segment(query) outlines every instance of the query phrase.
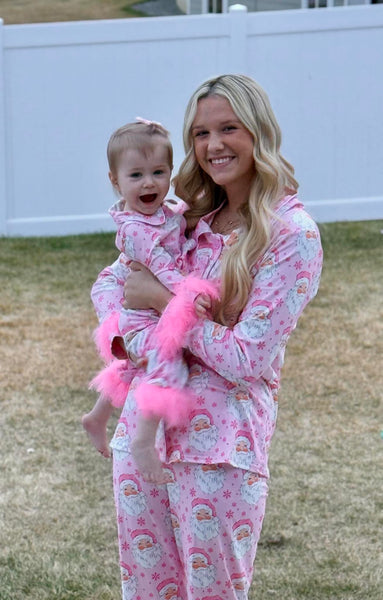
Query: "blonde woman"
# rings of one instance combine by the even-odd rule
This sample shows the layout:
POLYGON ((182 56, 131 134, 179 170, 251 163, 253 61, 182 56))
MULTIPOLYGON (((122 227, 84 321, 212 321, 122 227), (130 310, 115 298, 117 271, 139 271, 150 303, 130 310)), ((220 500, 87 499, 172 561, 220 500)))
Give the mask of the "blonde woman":
MULTIPOLYGON (((117 513, 124 600, 137 597, 174 598, 185 600, 204 598, 246 599, 253 575, 253 567, 266 505, 269 449, 276 422, 278 389, 287 340, 304 308, 317 292, 322 264, 322 253, 318 229, 299 201, 293 167, 280 154, 281 133, 266 94, 253 79, 240 75, 223 75, 203 83, 192 96, 186 110, 184 126, 185 159, 174 182, 176 193, 189 207, 185 213, 189 234, 196 244, 189 257, 190 269, 201 278, 221 280, 220 299, 211 318, 198 320, 187 336, 184 346, 189 372, 189 386, 197 398, 196 407, 190 412, 188 425, 181 428, 158 427, 157 448, 168 482, 165 487, 146 484, 137 472, 128 445, 114 457, 114 484, 117 513)), ((172 295, 143 265, 135 263, 123 291, 128 308, 152 308, 165 315, 172 295)), ((126 425, 128 439, 134 438, 137 410, 132 385, 122 413, 122 420, 126 425)), ((123 293, 116 283, 115 295, 121 298, 123 293)), ((97 305, 97 284, 92 298, 97 305)))

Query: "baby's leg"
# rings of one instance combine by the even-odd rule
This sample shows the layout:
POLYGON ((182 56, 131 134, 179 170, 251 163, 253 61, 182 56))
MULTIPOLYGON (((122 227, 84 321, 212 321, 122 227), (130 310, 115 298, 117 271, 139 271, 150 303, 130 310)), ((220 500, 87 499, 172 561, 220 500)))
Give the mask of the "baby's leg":
POLYGON ((88 435, 92 443, 96 448, 105 458, 109 458, 111 454, 109 447, 107 435, 107 423, 113 411, 113 407, 110 402, 106 401, 101 397, 99 397, 91 411, 82 417, 82 424, 88 435))
POLYGON ((162 484, 166 482, 161 462, 155 447, 155 441, 157 428, 160 420, 156 418, 145 418, 141 415, 138 420, 137 431, 136 436, 131 445, 131 451, 140 472, 145 481, 151 483, 162 484))

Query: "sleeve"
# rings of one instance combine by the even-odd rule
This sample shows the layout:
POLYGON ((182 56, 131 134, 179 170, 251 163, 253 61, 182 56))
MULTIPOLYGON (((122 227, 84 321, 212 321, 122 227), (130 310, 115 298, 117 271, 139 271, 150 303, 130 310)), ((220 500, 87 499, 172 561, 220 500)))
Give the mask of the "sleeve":
POLYGON ((123 299, 123 288, 128 269, 124 256, 121 254, 115 262, 101 271, 91 289, 91 299, 95 309, 99 321, 102 322, 113 313, 121 311, 123 299))
POLYGON ((248 301, 237 322, 232 329, 207 319, 199 320, 189 335, 187 342, 188 349, 209 367, 230 381, 246 380, 250 382, 266 376, 277 355, 284 349, 289 335, 295 327, 299 317, 307 304, 315 295, 318 288, 322 262, 322 252, 318 228, 311 220, 310 235, 310 247, 306 242, 306 231, 299 227, 281 229, 276 242, 256 265, 255 274, 248 301))

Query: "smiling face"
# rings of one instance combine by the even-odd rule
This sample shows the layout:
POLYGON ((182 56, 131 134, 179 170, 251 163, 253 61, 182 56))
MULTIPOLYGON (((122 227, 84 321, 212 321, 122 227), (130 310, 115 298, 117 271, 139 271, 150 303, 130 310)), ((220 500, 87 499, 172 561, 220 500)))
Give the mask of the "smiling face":
POLYGON ((171 169, 169 165, 168 148, 160 143, 155 145, 145 153, 133 149, 125 150, 120 156, 115 173, 110 172, 109 176, 113 186, 117 190, 125 204, 124 210, 136 212, 146 215, 153 215, 163 203, 170 186, 171 169))
POLYGON ((236 115, 227 99, 217 95, 211 95, 199 100, 191 131, 196 159, 201 168, 212 178, 214 182, 224 188, 229 200, 237 198, 236 203, 243 202, 247 195, 253 178, 255 174, 255 166, 253 154, 254 148, 254 142, 253 137, 236 115))

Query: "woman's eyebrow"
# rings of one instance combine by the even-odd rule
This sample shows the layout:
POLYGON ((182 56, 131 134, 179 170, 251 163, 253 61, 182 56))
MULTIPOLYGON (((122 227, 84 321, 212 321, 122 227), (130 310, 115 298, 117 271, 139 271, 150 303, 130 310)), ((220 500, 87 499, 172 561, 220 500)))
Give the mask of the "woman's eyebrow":
MULTIPOLYGON (((224 126, 228 124, 239 124, 242 122, 238 119, 229 119, 218 123, 218 126, 224 126)), ((191 131, 198 129, 207 129, 207 127, 203 125, 196 125, 191 128, 191 131)))

